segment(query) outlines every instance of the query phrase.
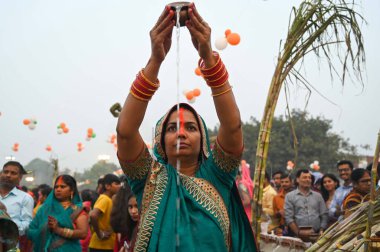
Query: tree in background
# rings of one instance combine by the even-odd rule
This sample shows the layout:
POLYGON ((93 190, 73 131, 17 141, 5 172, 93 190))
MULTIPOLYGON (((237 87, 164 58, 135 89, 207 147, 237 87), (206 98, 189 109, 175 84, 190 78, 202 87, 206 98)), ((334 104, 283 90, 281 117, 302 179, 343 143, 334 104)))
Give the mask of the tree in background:
MULTIPOLYGON (((267 163, 268 171, 285 170, 288 160, 295 160, 299 168, 309 168, 309 166, 314 160, 318 160, 321 168, 321 172, 325 172, 336 173, 336 164, 338 160, 347 159, 354 161, 359 161, 359 156, 357 152, 357 147, 349 143, 349 139, 346 139, 337 133, 332 132, 332 120, 324 118, 320 116, 313 117, 305 111, 292 110, 292 119, 294 126, 296 137, 298 141, 297 148, 297 154, 294 145, 294 136, 287 117, 281 116, 274 117, 271 135, 271 143, 269 147, 267 163)), ((243 123, 243 133, 245 146, 242 158, 253 167, 256 162, 254 153, 256 152, 258 135, 260 128, 260 123, 256 118, 251 117, 250 121, 243 123)), ((211 138, 217 134, 219 128, 209 129, 209 135, 211 138)), ((255 170, 251 169, 252 177, 255 170)))
POLYGON ((100 161, 95 164, 89 169, 87 169, 82 173, 77 173, 79 172, 74 173, 74 178, 78 181, 76 182, 81 182, 88 181, 89 183, 84 184, 79 187, 79 190, 90 189, 94 189, 96 188, 98 179, 109 173, 114 173, 117 169, 118 171, 118 167, 116 164, 112 163, 108 163, 103 161, 100 161))
MULTIPOLYGON (((292 110, 292 119, 294 126, 296 138, 298 140, 297 149, 297 154, 294 145, 294 137, 288 119, 283 116, 274 117, 273 122, 271 136, 271 143, 269 147, 267 162, 267 171, 286 170, 286 165, 288 160, 295 160, 299 168, 309 168, 309 164, 318 159, 322 172, 336 172, 335 166, 338 160, 345 159, 358 160, 357 148, 349 143, 349 139, 345 139, 337 133, 332 132, 332 120, 326 119, 320 116, 314 117, 310 116, 307 112, 298 110, 292 110)), ((260 126, 260 122, 254 118, 251 118, 250 122, 244 123, 243 127, 245 147, 243 157, 249 164, 255 164, 255 158, 254 154, 256 150, 258 137, 260 126)))

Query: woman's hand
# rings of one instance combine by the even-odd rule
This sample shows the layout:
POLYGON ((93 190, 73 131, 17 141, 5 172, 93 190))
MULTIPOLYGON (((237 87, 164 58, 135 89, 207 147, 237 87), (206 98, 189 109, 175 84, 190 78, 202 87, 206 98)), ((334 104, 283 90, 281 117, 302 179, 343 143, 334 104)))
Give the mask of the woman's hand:
POLYGON ((169 6, 166 6, 165 9, 159 18, 155 25, 150 32, 151 44, 151 48, 152 50, 151 55, 151 59, 159 63, 162 63, 170 49, 172 41, 172 33, 175 22, 173 19, 174 15, 173 9, 172 11, 169 6))
POLYGON ((205 61, 206 65, 212 65, 215 63, 215 59, 213 55, 211 43, 211 29, 207 23, 201 17, 195 7, 194 3, 191 3, 189 7, 188 12, 190 19, 186 21, 186 26, 190 33, 194 47, 198 52, 199 56, 205 61))
POLYGON ((50 216, 48 216, 48 227, 51 231, 56 232, 57 232, 58 228, 59 228, 58 223, 58 222, 54 217, 50 216))

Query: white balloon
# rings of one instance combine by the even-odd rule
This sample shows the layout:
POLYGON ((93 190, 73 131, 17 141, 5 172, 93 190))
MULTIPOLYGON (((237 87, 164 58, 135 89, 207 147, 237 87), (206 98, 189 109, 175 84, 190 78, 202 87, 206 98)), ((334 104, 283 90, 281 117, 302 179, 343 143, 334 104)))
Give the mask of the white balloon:
POLYGON ((194 97, 190 100, 187 101, 192 104, 193 103, 195 103, 196 99, 196 97, 194 97))
POLYGON ((34 123, 30 123, 28 126, 30 130, 34 130, 36 126, 34 123))
POLYGON ((63 129, 62 128, 58 128, 57 131, 58 134, 62 134, 63 133, 63 129))
POLYGON ((223 50, 227 47, 228 43, 227 39, 225 38, 227 37, 221 37, 217 39, 216 39, 215 43, 215 47, 219 50, 223 50))
POLYGON ((86 141, 90 141, 91 139, 91 137, 86 137, 86 141))
POLYGON ((35 118, 34 116, 30 118, 31 123, 36 124, 37 122, 36 116, 35 118))

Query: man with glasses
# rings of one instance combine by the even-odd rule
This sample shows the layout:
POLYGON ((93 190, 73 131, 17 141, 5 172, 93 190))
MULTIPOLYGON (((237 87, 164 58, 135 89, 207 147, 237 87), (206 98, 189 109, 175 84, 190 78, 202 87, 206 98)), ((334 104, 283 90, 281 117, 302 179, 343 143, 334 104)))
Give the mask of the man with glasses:
POLYGON ((351 175, 353 170, 353 165, 351 161, 347 160, 342 160, 337 163, 337 167, 339 175, 340 178, 344 181, 343 185, 342 185, 336 189, 333 199, 330 205, 329 212, 329 217, 334 220, 337 220, 342 214, 343 213, 342 208, 343 201, 347 194, 351 191, 353 187, 351 179, 351 175))

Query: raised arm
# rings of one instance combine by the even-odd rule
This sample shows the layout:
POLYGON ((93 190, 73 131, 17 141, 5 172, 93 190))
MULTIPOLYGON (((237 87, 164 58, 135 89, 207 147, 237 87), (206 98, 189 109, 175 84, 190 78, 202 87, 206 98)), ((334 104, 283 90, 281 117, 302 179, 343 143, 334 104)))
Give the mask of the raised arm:
POLYGON ((158 78, 157 80, 160 67, 171 47, 171 40, 173 28, 175 23, 173 19, 174 13, 167 5, 157 22, 150 32, 151 42, 151 56, 146 66, 138 75, 131 88, 131 91, 126 100, 119 116, 117 127, 117 134, 118 150, 119 160, 127 161, 136 159, 141 152, 143 148, 144 143, 139 131, 140 126, 142 122, 150 99, 159 86, 158 78))
POLYGON ((198 51, 201 61, 199 62, 202 74, 211 88, 217 115, 220 122, 220 126, 218 134, 218 142, 225 151, 235 156, 239 156, 241 154, 243 147, 243 141, 240 114, 228 78, 228 73, 218 55, 212 51, 211 43, 210 39, 211 35, 211 29, 207 23, 202 18, 196 9, 194 4, 192 3, 189 8, 189 15, 190 19, 185 23, 190 32, 194 46, 198 51))

